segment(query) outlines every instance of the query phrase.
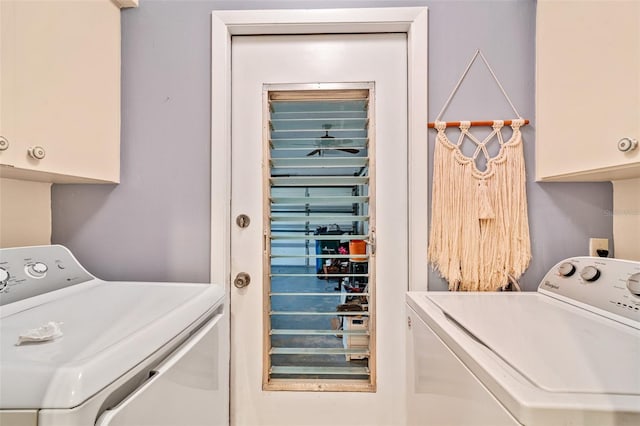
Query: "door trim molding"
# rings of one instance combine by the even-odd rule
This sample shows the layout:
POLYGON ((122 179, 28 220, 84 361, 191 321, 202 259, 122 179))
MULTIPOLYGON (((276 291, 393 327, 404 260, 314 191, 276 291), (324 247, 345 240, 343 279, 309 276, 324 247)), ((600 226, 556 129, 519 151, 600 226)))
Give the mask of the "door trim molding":
POLYGON ((210 282, 225 283, 227 302, 230 296, 231 274, 231 46, 231 38, 235 35, 260 35, 399 32, 407 34, 408 70, 408 200, 409 282, 407 290, 427 290, 427 278, 428 198, 426 186, 428 181, 427 86, 427 17, 428 11, 426 7, 408 7, 404 8, 322 9, 310 10, 262 10, 212 11, 211 100, 211 249, 210 282))

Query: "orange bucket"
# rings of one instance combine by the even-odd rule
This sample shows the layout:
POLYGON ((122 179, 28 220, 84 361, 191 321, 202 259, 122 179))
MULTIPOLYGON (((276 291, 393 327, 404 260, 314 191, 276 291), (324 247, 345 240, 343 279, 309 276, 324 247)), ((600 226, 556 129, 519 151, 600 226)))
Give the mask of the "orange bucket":
MULTIPOLYGON (((366 255, 366 242, 363 240, 350 240, 349 243, 349 254, 366 255)), ((363 257, 355 257, 350 259, 350 261, 355 262, 367 262, 367 259, 363 257)))

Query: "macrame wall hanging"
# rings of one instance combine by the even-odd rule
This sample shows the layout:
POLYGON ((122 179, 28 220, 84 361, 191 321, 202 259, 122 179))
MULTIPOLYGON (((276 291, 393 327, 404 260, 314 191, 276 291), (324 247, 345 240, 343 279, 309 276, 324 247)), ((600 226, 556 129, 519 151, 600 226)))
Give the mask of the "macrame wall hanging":
POLYGON ((437 130, 434 155, 431 226, 428 253, 428 259, 448 282, 450 290, 475 291, 492 291, 505 289, 509 283, 518 288, 517 279, 528 267, 531 256, 527 209, 525 166, 520 128, 529 122, 521 117, 506 93, 481 51, 478 49, 434 122, 428 124, 437 130), (478 56, 482 59, 518 118, 511 120, 444 122, 440 119, 478 56), (492 132, 482 140, 475 137, 469 129, 473 126, 492 126, 492 132), (469 157, 462 153, 462 142, 467 139, 476 145, 475 152, 469 157), (460 136, 455 144, 445 134, 448 127, 460 127, 460 136), (496 137, 499 146, 499 153, 492 158, 486 145, 496 137), (512 135, 507 141, 503 140, 501 131, 504 125, 511 125, 512 135), (482 172, 476 164, 481 154, 486 161, 486 167, 482 172))

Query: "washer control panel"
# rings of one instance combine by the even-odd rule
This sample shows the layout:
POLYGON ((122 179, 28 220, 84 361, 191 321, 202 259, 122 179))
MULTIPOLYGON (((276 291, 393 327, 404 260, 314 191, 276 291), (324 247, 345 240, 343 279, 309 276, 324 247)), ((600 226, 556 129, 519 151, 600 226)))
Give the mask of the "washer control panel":
POLYGON ((0 249, 0 306, 84 282, 95 278, 85 270, 65 247, 57 245, 41 246, 10 248, 0 249))
POLYGON ((573 257, 560 262, 552 268, 546 275, 539 286, 538 291, 552 295, 558 295, 606 312, 637 322, 640 327, 640 262, 608 258, 592 257, 573 257))

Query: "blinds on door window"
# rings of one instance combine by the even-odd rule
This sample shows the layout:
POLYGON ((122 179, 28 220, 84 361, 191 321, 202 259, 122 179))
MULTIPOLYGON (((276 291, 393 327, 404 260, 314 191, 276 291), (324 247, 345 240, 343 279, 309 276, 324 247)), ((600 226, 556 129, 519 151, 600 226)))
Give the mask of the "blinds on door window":
POLYGON ((265 88, 265 215, 265 359, 264 384, 269 389, 311 389, 334 390, 340 387, 367 389, 375 379, 374 340, 374 274, 372 250, 367 248, 372 239, 374 227, 371 119, 371 98, 373 87, 361 84, 357 89, 331 90, 288 90, 265 88))

